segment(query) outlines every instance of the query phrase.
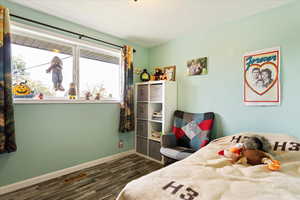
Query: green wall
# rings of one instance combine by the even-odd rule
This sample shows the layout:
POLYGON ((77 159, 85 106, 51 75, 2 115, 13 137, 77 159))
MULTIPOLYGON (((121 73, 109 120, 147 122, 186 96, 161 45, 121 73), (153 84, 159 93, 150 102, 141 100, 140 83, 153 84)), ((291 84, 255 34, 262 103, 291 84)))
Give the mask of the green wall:
MULTIPOLYGON (((135 66, 146 68, 151 66, 177 65, 178 95, 179 109, 191 112, 199 112, 214 111, 217 115, 214 131, 218 136, 231 134, 243 131, 276 132, 300 136, 297 120, 300 110, 298 103, 300 99, 298 86, 300 82, 298 75, 300 71, 299 61, 300 49, 300 13, 300 2, 294 3, 237 21, 227 23, 209 30, 205 30, 201 27, 195 28, 193 33, 181 37, 166 44, 148 50, 139 46, 76 24, 6 1, 0 0, 0 4, 9 7, 12 13, 100 38, 114 43, 132 45, 137 51, 134 58, 135 66), (282 54, 282 105, 277 107, 245 107, 242 102, 242 56, 245 52, 277 46, 281 46, 282 54), (208 56, 209 76, 186 77, 186 61, 194 58, 208 56)), ((133 148, 133 133, 125 134, 118 133, 119 104, 61 104, 23 105, 17 104, 15 108, 16 128, 18 151, 14 153, 0 156, 0 186, 12 183, 100 158, 133 148), (120 138, 126 143, 124 149, 118 149, 117 144, 120 138)))
MULTIPOLYGON (((17 104, 15 109, 16 132, 18 148, 17 152, 0 156, 0 186, 1 186, 69 167, 82 163, 94 160, 121 152, 134 149, 134 133, 118 133, 119 104, 35 104, 25 105, 17 104), (117 146, 119 139, 124 140, 124 148, 120 150, 117 146)), ((146 68, 148 65, 148 50, 139 46, 76 24, 6 1, 0 0, 0 4, 10 8, 11 13, 68 29, 74 31, 97 37, 104 40, 122 45, 127 44, 132 45, 137 51, 134 56, 134 62, 135 66, 146 68)))
POLYGON ((220 136, 246 131, 285 133, 300 137, 300 129, 298 125, 298 119, 300 111, 299 103, 300 99, 299 90, 300 80, 299 76, 300 72, 299 60, 300 56, 300 1, 274 9, 237 21, 233 21, 206 31, 203 27, 195 27, 193 33, 188 34, 160 46, 150 49, 149 56, 149 66, 162 66, 177 65, 178 95, 178 101, 179 109, 191 112, 202 112, 211 111, 215 112, 217 116, 214 133, 220 136), (281 76, 282 80, 282 102, 281 106, 273 107, 247 107, 242 103, 243 82, 242 57, 245 52, 267 48, 276 47, 281 45, 282 59, 282 72, 281 76), (209 74, 206 76, 198 76, 190 77, 186 76, 186 64, 187 60, 208 56, 208 66, 209 74))

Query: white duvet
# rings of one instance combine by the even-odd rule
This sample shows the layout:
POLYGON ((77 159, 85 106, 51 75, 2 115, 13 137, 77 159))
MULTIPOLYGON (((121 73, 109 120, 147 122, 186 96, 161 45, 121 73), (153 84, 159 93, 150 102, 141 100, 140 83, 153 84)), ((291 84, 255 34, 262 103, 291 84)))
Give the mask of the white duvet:
POLYGON ((300 200, 300 140, 286 135, 272 134, 263 134, 272 144, 274 157, 281 162, 281 170, 273 172, 267 169, 265 165, 249 166, 236 164, 232 164, 225 158, 221 157, 217 154, 219 150, 226 148, 234 143, 238 142, 240 137, 252 135, 249 133, 242 133, 235 135, 221 138, 212 142, 204 148, 201 149, 188 158, 169 166, 128 183, 119 195, 118 200, 182 200, 259 200, 300 200))

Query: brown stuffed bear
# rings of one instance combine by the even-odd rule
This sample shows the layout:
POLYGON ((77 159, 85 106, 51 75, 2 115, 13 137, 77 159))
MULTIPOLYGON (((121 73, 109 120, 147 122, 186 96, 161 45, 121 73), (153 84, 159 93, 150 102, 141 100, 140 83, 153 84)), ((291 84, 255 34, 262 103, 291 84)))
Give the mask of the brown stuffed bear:
POLYGON ((258 141, 256 136, 256 138, 253 138, 249 137, 251 138, 247 140, 246 145, 243 143, 239 143, 229 149, 221 150, 218 154, 223 156, 227 158, 230 158, 232 163, 245 164, 256 165, 263 164, 267 164, 268 168, 271 170, 279 170, 280 168, 280 162, 276 160, 274 160, 265 152, 262 150, 268 149, 269 151, 269 143, 266 143, 267 139, 266 141, 261 141, 259 137, 258 141), (258 147, 257 149, 255 148, 251 148, 251 147, 258 147), (255 144, 259 142, 259 145, 255 144), (249 149, 246 147, 250 147, 249 149), (267 145, 267 148, 263 148, 266 147, 267 145), (263 145, 266 144, 265 146, 263 145))

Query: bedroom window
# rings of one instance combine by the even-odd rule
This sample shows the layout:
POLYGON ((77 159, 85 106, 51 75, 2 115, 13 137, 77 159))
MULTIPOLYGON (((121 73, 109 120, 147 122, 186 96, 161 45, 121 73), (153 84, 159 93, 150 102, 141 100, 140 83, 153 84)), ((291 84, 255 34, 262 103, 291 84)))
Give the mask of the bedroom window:
POLYGON ((80 97, 84 98, 88 92, 95 97, 99 95, 104 99, 110 99, 119 100, 120 96, 120 85, 121 74, 119 62, 120 62, 118 58, 111 56, 104 55, 93 50, 85 48, 80 48, 79 71, 79 80, 80 86, 79 84, 80 97), (118 82, 119 84, 114 84, 118 82))
POLYGON ((119 102, 121 97, 121 91, 122 73, 120 65, 120 50, 107 49, 84 41, 68 38, 52 33, 39 30, 35 28, 31 29, 22 25, 12 25, 12 73, 14 102, 19 103, 96 103, 105 101, 112 102, 119 102))

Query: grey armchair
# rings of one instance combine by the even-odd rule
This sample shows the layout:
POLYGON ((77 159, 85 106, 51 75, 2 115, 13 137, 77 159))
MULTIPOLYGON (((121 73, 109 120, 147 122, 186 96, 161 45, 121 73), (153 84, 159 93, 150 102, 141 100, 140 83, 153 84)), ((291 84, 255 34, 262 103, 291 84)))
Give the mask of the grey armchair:
POLYGON ((214 113, 210 112, 206 113, 189 113, 177 110, 174 114, 174 121, 171 133, 166 134, 162 136, 162 146, 160 152, 163 156, 166 165, 170 164, 176 161, 181 160, 189 156, 204 146, 209 142, 210 138, 210 133, 213 125, 214 119, 214 113))

